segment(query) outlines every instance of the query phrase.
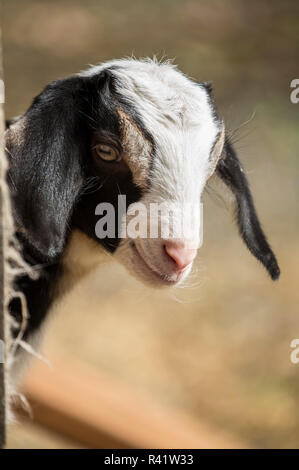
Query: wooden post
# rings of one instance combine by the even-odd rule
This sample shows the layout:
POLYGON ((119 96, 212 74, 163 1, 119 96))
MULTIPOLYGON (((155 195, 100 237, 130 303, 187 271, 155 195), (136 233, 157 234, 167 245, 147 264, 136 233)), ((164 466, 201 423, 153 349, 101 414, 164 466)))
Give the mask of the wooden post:
POLYGON ((129 385, 97 369, 90 368, 85 364, 70 361, 60 356, 58 359, 51 358, 50 363, 52 367, 41 361, 35 361, 23 383, 23 391, 32 407, 32 414, 35 422, 64 435, 90 448, 118 449, 123 448, 167 449, 228 448, 247 448, 246 443, 223 431, 203 423, 176 409, 160 405, 150 398, 134 389, 129 385))
MULTIPOLYGON (((4 248, 3 243, 4 239, 3 226, 4 217, 3 212, 3 200, 4 196, 3 191, 3 186, 0 184, 0 448, 4 447, 6 439, 6 411, 5 406, 6 402, 5 385, 5 368, 4 364, 5 356, 5 312, 4 289, 4 248)), ((4 112, 3 108, 4 100, 4 87, 2 63, 1 34, 1 29, 0 31, 0 178, 1 183, 5 177, 4 133, 4 112)))

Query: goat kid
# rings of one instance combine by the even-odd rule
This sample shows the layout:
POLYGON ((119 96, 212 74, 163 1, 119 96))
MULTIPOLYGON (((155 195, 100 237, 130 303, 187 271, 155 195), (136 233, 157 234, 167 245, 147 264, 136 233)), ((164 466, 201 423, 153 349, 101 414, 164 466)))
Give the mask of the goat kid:
MULTIPOLYGON (((126 212, 135 202, 141 202, 148 208, 153 203, 169 205, 187 203, 199 206, 203 190, 208 179, 214 171, 232 191, 236 201, 237 222, 240 234, 252 254, 265 266, 273 280, 279 278, 279 268, 259 223, 245 174, 225 131, 223 122, 216 113, 209 86, 191 80, 169 63, 131 59, 113 61, 99 65, 77 75, 51 83, 36 97, 28 110, 20 117, 8 123, 6 134, 6 146, 10 166, 8 176, 17 236, 21 243, 25 260, 32 266, 41 266, 39 279, 34 280, 24 274, 16 280, 16 288, 26 296, 29 315, 23 339, 30 342, 40 328, 52 304, 59 294, 67 260, 75 265, 78 261, 78 247, 84 245, 91 266, 95 267, 100 260, 101 247, 113 255, 137 278, 156 287, 175 285, 188 277, 196 254, 200 218, 191 221, 192 234, 189 238, 114 237, 98 238, 95 229, 98 219, 95 208, 102 201, 113 205, 118 221, 118 195, 126 195, 126 212)), ((18 324, 21 320, 21 305, 17 298, 10 303, 10 313, 18 324)))

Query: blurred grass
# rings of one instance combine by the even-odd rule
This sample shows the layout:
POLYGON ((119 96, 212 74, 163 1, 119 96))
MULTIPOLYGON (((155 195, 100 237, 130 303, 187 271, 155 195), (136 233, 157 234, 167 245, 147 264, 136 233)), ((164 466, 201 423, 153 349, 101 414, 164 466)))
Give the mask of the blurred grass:
POLYGON ((49 81, 78 71, 90 63, 127 55, 144 56, 156 54, 173 58, 183 71, 195 78, 213 81, 217 105, 231 133, 249 119, 250 122, 234 132, 233 140, 247 171, 262 221, 282 268, 282 279, 274 285, 243 245, 233 224, 229 203, 219 182, 214 181, 204 197, 204 242, 190 287, 169 292, 153 292, 127 276, 123 269, 116 265, 99 267, 97 275, 83 281, 60 306, 47 331, 45 351, 60 350, 110 371, 139 388, 147 390, 160 400, 188 410, 195 416, 234 432, 255 447, 299 447, 299 367, 290 362, 290 341, 299 336, 298 306, 299 302, 298 281, 299 256, 298 235, 299 162, 298 157, 298 106, 289 101, 291 79, 298 78, 299 23, 299 3, 295 1, 225 1, 141 0, 83 1, 73 0, 31 1, 5 0, 2 6, 2 24, 4 33, 7 116, 16 115, 26 109, 34 95, 49 81))

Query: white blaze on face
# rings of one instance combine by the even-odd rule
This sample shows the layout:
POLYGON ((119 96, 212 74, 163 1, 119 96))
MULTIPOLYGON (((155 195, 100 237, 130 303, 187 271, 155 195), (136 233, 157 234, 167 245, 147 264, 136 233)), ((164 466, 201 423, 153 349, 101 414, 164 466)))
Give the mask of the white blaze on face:
MULTIPOLYGON (((219 123, 215 121, 208 94, 205 88, 191 81, 169 64, 160 64, 129 61, 123 63, 123 68, 113 71, 120 86, 117 91, 125 96, 126 100, 132 104, 138 113, 147 131, 153 138, 155 145, 155 154, 151 156, 151 149, 148 144, 147 151, 136 152, 136 148, 140 148, 140 136, 136 139, 131 139, 131 163, 137 155, 138 162, 134 163, 133 175, 138 171, 142 178, 151 167, 149 188, 142 200, 147 206, 151 203, 165 203, 179 208, 183 206, 200 204, 200 197, 206 181, 215 162, 210 159, 213 146, 219 132, 219 123)), ((199 233, 200 227, 194 227, 194 237, 199 233)))

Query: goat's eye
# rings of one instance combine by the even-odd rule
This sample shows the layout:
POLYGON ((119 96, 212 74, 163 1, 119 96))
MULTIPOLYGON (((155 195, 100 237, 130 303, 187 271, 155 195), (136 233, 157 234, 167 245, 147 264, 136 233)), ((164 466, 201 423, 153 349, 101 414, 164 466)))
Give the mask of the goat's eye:
POLYGON ((118 161, 120 160, 120 156, 118 150, 112 146, 104 144, 97 144, 94 148, 96 153, 102 160, 109 161, 118 161))

